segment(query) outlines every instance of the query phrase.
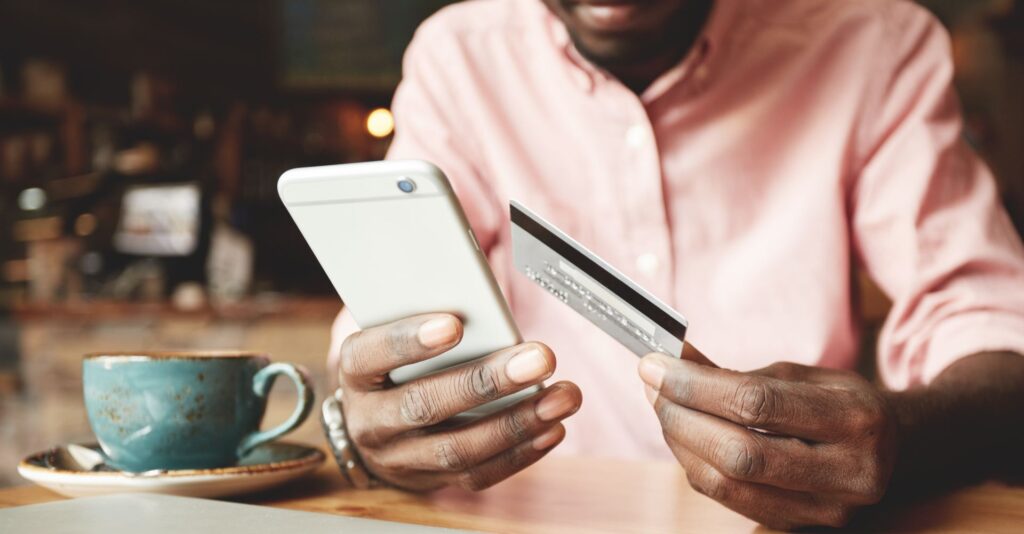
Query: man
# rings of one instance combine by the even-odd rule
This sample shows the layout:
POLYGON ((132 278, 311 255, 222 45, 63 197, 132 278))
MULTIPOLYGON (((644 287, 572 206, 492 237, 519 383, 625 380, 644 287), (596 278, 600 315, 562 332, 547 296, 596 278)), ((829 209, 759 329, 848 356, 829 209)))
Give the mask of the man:
POLYGON ((345 314, 338 320, 334 349, 350 432, 369 471, 383 481, 418 491, 453 484, 482 489, 528 466, 560 442, 562 451, 594 456, 676 458, 695 488, 740 513, 773 527, 844 524, 855 509, 896 493, 962 475, 987 476, 1020 465, 1024 408, 1024 249, 999 205, 991 173, 962 141, 947 34, 925 10, 903 0, 485 0, 454 5, 423 24, 407 52, 402 83, 394 99, 397 129, 390 157, 430 159, 450 176, 526 338, 540 340, 502 351, 470 365, 399 386, 386 383, 387 370, 433 356, 457 344, 462 330, 456 318, 436 313, 358 332, 345 314), (511 270, 507 199, 521 199, 689 318, 689 341, 723 369, 654 355, 642 359, 636 380, 636 360, 601 332, 511 270), (851 270, 862 266, 895 302, 878 342, 881 388, 855 374, 858 334, 851 270), (472 406, 552 377, 559 354, 558 382, 509 410, 459 429, 434 426, 472 406))

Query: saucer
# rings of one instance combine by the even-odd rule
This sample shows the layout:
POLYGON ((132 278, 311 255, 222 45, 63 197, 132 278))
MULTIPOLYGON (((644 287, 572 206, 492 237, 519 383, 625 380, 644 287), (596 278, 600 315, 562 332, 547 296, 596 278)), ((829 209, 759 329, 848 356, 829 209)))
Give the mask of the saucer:
MULTIPOLYGON (((192 497, 213 498, 259 491, 284 483, 311 472, 325 460, 325 454, 316 448, 285 442, 273 442, 259 446, 233 466, 220 468, 158 471, 135 474, 112 470, 86 471, 67 456, 65 447, 58 447, 31 455, 20 462, 17 470, 21 476, 37 484, 67 497, 78 497, 130 492, 155 493, 192 497)), ((81 445, 98 451, 99 447, 95 444, 81 445)))

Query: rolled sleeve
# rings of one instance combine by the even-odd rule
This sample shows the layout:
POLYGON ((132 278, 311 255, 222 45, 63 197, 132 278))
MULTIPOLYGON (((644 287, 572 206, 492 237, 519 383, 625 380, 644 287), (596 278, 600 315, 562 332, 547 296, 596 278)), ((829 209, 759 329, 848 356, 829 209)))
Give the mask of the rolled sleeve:
POLYGON ((919 7, 896 3, 892 60, 888 74, 883 72, 864 127, 862 169, 857 173, 852 196, 853 240, 862 264, 894 303, 880 335, 878 351, 880 375, 889 387, 901 389, 929 382, 956 360, 980 352, 1002 350, 1024 353, 1024 248, 1004 210, 991 172, 962 139, 962 118, 952 84, 953 70, 948 36, 938 22, 919 7))
POLYGON ((989 351, 1012 351, 1024 355, 1024 318, 1020 314, 987 312, 974 312, 951 317, 943 321, 935 328, 921 374, 922 381, 926 383, 931 381, 950 365, 964 356, 989 351))

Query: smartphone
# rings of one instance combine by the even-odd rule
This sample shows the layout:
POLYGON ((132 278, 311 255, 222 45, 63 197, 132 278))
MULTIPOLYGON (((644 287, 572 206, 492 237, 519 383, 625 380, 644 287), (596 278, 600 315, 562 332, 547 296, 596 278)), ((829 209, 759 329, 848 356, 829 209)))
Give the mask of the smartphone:
MULTIPOLYGON (((381 161, 294 169, 285 172, 278 181, 279 195, 337 292, 360 328, 367 328, 421 313, 448 312, 460 317, 464 326, 463 340, 443 355, 393 370, 389 377, 397 384, 455 366, 523 341, 507 304, 450 185, 441 170, 425 161, 381 161)), ((520 394, 487 407, 489 412, 524 395, 520 394)))

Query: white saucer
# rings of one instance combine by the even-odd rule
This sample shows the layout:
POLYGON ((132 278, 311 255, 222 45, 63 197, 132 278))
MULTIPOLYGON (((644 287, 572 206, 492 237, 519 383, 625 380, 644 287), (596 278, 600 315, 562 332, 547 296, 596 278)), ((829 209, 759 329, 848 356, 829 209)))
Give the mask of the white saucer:
MULTIPOLYGON (((315 448, 287 442, 273 442, 258 447, 235 466, 211 469, 175 470, 135 475, 118 471, 86 471, 69 458, 62 446, 34 454, 22 460, 18 467, 19 474, 24 478, 64 496, 78 497, 130 492, 153 493, 206 498, 221 497, 264 490, 299 477, 317 468, 325 459, 324 453, 315 448)), ((95 444, 82 445, 98 450, 95 444)))

